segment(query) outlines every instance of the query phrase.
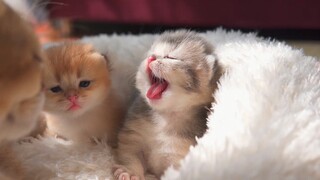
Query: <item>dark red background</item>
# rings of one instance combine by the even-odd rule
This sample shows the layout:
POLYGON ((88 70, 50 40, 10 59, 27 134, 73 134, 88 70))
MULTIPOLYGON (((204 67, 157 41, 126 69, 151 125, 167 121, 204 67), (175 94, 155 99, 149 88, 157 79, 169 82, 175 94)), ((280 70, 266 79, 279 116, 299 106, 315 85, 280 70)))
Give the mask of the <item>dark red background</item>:
POLYGON ((266 28, 272 29, 276 28, 307 29, 320 29, 320 0, 218 0, 150 0, 53 0, 50 6, 51 17, 66 17, 74 20, 99 21, 115 23, 128 23, 172 25, 205 26, 221 26, 243 28, 266 28))

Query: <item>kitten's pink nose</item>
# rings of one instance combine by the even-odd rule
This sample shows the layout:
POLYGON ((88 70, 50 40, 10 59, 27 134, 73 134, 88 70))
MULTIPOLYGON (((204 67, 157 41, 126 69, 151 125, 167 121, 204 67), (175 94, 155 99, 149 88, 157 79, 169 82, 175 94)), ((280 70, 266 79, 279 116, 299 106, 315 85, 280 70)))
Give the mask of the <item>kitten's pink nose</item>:
POLYGON ((67 99, 72 102, 76 102, 78 97, 77 95, 72 95, 67 98, 67 99))
POLYGON ((152 56, 148 57, 147 62, 147 68, 146 70, 149 74, 151 70, 150 69, 150 64, 151 62, 156 60, 156 58, 153 54, 152 56))
POLYGON ((156 60, 156 58, 153 54, 152 56, 148 57, 148 58, 147 60, 149 65, 151 62, 156 60))

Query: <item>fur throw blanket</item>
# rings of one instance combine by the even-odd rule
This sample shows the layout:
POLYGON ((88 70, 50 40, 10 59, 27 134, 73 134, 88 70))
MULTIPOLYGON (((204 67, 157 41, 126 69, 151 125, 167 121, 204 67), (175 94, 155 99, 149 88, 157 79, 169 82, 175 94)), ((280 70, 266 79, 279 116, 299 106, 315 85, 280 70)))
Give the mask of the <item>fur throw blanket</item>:
MULTIPOLYGON (((198 145, 190 148, 190 152, 182 162, 180 169, 169 168, 162 178, 166 180, 177 179, 181 180, 210 179, 283 179, 320 179, 320 63, 315 58, 305 56, 301 50, 297 50, 279 42, 259 38, 254 34, 244 34, 240 32, 229 32, 220 29, 201 34, 214 45, 217 57, 227 71, 220 81, 219 90, 214 94, 216 101, 208 118, 209 131, 198 141, 198 145)), ((79 146, 63 140, 47 137, 43 137, 39 139, 28 139, 28 142, 17 144, 15 148, 21 160, 25 165, 30 179, 111 179, 110 168, 113 162, 113 158, 108 147, 103 144, 87 147, 79 146)), ((113 66, 114 85, 122 91, 124 101, 127 101, 134 88, 132 83, 137 68, 156 35, 141 35, 137 36, 129 35, 103 35, 83 38, 82 41, 92 43, 99 51, 108 55, 113 66)))

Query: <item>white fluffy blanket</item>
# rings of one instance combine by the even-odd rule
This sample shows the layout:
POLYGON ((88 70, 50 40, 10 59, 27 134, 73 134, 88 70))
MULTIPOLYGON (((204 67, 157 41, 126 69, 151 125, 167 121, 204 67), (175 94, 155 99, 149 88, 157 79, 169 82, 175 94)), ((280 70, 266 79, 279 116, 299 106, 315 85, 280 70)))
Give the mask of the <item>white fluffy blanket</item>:
MULTIPOLYGON (((305 56, 300 50, 295 50, 284 44, 258 38, 253 34, 243 34, 239 32, 226 32, 218 28, 218 30, 201 34, 216 47, 216 53, 220 61, 228 71, 225 76, 221 78, 219 89, 214 95, 217 101, 213 106, 213 112, 208 118, 209 131, 198 142, 197 146, 191 148, 190 152, 182 162, 180 169, 176 170, 169 168, 162 179, 200 180, 211 179, 307 179, 320 179, 320 62, 313 58, 305 56)), ((23 143, 16 146, 16 150, 25 164, 31 179, 110 179, 110 166, 114 163, 108 147, 102 144, 90 147, 80 147, 67 142, 47 137, 38 140, 31 139, 31 143, 23 143)), ((125 88, 126 83, 131 83, 136 69, 156 35, 126 36, 115 35, 111 36, 100 36, 84 38, 83 41, 92 43, 100 52, 107 53, 113 65, 115 82, 124 82, 114 84, 125 94, 132 93, 132 88, 125 88)), ((128 96, 123 96, 123 100, 127 100, 128 96)))

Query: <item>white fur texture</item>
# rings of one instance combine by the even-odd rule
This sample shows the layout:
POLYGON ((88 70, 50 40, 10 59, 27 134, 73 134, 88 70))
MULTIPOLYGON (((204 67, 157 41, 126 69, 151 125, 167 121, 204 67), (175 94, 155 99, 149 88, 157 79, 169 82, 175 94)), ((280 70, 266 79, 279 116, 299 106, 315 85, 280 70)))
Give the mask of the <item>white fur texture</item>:
POLYGON ((302 52, 292 49, 286 45, 275 42, 266 42, 249 41, 245 42, 225 44, 217 47, 217 55, 219 60, 229 68, 227 75, 221 80, 219 89, 215 96, 217 101, 213 108, 214 112, 209 116, 208 121, 209 130, 182 162, 180 171, 169 169, 162 179, 188 180, 201 179, 201 180, 212 179, 220 180, 231 179, 247 180, 254 179, 279 179, 283 180, 304 179, 320 179, 320 63, 313 58, 304 56, 302 52))
MULTIPOLYGON (((201 34, 215 46, 218 59, 229 72, 221 80, 219 90, 215 95, 217 102, 213 105, 214 112, 209 116, 208 131, 182 162, 182 167, 178 170, 169 169, 162 179, 202 179, 320 179, 320 64, 313 58, 304 56, 302 52, 292 49, 286 45, 258 38, 253 34, 243 34, 239 32, 229 32, 219 29, 214 31, 201 34)), ((31 143, 24 143, 16 145, 16 150, 28 168, 28 173, 35 179, 110 179, 110 168, 113 161, 109 149, 103 145, 88 147, 77 147, 65 141, 59 141, 53 138, 45 137, 39 140, 31 139, 31 143)), ((83 41, 92 43, 101 52, 107 54, 113 66, 114 72, 114 84, 120 93, 126 94, 122 100, 127 101, 129 96, 134 91, 130 88, 126 88, 124 83, 132 83, 137 67, 143 59, 155 36, 153 35, 129 36, 114 35, 110 36, 100 35, 102 36, 84 38, 83 41)))
POLYGON ((135 86, 135 75, 137 71, 141 61, 146 57, 147 51, 150 47, 154 41, 155 35, 142 35, 138 36, 130 35, 117 35, 115 34, 110 36, 104 35, 95 36, 91 37, 85 37, 80 41, 92 44, 99 53, 105 54, 108 58, 110 62, 112 70, 111 76, 112 80, 112 85, 122 97, 124 104, 130 104, 131 99, 135 92, 133 90, 135 86))
POLYGON ((99 144, 95 146, 75 145, 70 142, 59 139, 48 137, 38 139, 28 139, 29 142, 24 142, 17 144, 15 149, 26 168, 28 176, 26 178, 31 180, 45 180, 50 179, 54 180, 63 179, 75 179, 79 180, 98 179, 108 179, 111 175, 110 167, 113 165, 113 159, 109 147, 105 144, 99 144))

